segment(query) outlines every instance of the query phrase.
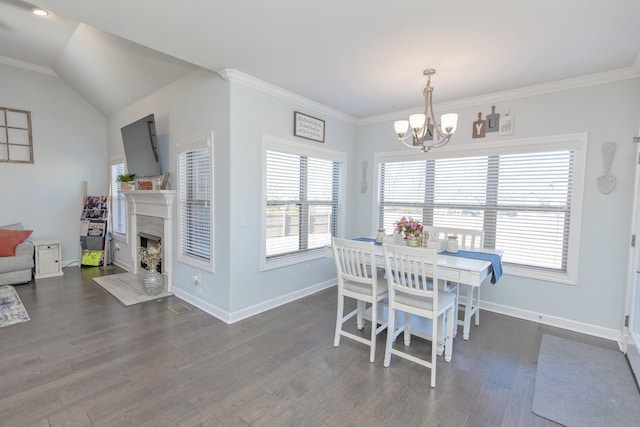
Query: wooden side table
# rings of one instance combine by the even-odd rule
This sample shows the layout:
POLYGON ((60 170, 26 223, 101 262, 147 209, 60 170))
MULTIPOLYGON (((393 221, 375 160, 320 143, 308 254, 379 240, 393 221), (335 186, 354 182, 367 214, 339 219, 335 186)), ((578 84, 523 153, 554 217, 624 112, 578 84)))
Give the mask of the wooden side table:
POLYGON ((59 276, 63 275, 62 266, 61 243, 56 240, 34 240, 33 243, 35 247, 35 279, 39 279, 59 276))

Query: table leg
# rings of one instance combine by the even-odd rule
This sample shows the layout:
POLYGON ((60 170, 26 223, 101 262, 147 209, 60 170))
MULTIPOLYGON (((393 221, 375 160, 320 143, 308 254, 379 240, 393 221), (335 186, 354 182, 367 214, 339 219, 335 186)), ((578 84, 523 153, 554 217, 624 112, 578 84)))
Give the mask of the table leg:
POLYGON ((466 297, 464 314, 463 335, 464 340, 469 340, 470 330, 471 317, 473 314, 473 307, 474 309, 473 300, 473 296, 474 292, 472 286, 465 285, 466 291, 466 297))
POLYGON ((480 287, 477 287, 477 293, 475 309, 475 325, 478 326, 479 326, 479 316, 480 312, 479 311, 480 291, 480 287))

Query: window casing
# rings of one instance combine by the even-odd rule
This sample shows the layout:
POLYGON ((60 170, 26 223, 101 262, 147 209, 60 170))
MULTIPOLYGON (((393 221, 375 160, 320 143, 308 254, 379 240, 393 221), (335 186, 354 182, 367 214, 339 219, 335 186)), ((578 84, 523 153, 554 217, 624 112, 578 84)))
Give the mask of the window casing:
POLYGON ((485 143, 478 147, 468 145, 440 151, 417 161, 414 151, 410 157, 390 154, 377 155, 377 202, 375 223, 390 232, 399 218, 404 215, 419 219, 426 225, 481 229, 485 230, 485 247, 503 250, 503 261, 506 273, 567 283, 576 283, 577 263, 586 145, 586 135, 579 134, 516 141, 485 143))
POLYGON ((121 191, 121 184, 117 179, 118 176, 125 173, 125 166, 124 162, 119 162, 111 165, 111 186, 112 190, 111 195, 111 225, 114 237, 126 241, 127 228, 126 211, 126 199, 124 195, 121 191))
POLYGON ((10 108, 0 107, 0 162, 19 163, 34 163, 32 132, 31 111, 21 110, 10 108))
POLYGON ((213 134, 208 138, 202 138, 191 142, 178 145, 178 227, 178 247, 179 251, 178 260, 184 263, 213 272, 214 266, 213 246, 214 241, 213 222, 214 211, 213 206, 213 134))
POLYGON ((344 183, 346 155, 335 151, 312 147, 271 137, 265 137, 263 145, 264 170, 263 177, 263 243, 261 259, 261 269, 265 270, 294 264, 322 257, 324 253, 324 247, 331 243, 332 236, 344 236, 344 183))

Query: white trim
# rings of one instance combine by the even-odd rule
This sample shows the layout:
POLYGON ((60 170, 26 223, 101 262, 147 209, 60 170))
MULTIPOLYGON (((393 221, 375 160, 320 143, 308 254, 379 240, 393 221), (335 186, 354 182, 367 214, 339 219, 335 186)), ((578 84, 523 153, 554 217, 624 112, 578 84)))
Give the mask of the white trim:
MULTIPOLYGON (((347 154, 344 152, 322 147, 315 144, 299 141, 295 141, 268 135, 263 135, 263 152, 266 156, 266 151, 270 149, 303 156, 312 157, 333 161, 344 162, 346 163, 347 159, 347 154)), ((263 168, 266 164, 266 158, 264 156, 263 168)))
MULTIPOLYGON (((116 255, 112 256, 112 263, 117 266, 122 268, 128 272, 132 272, 133 270, 133 265, 129 262, 123 260, 117 259, 116 259, 116 255)), ((121 251, 116 251, 119 252, 121 251)))
POLYGON ((48 67, 38 65, 24 61, 19 60, 3 56, 0 56, 0 62, 14 67, 25 69, 31 71, 40 73, 55 77, 59 77, 54 70, 48 67))
MULTIPOLYGON (((472 97, 446 102, 434 104, 434 111, 453 111, 484 104, 493 104, 528 97, 552 93, 640 77, 640 53, 634 66, 607 71, 573 78, 565 79, 472 97)), ((233 69, 224 69, 217 73, 227 81, 243 85, 267 94, 302 106, 352 125, 360 126, 384 122, 391 122, 401 117, 405 117, 424 108, 424 106, 418 106, 407 109, 361 118, 357 118, 284 89, 233 69)))
POLYGON ((335 118, 351 125, 357 125, 359 121, 355 117, 309 99, 297 94, 251 76, 234 69, 224 69, 217 73, 227 81, 239 84, 298 105, 318 113, 335 118))
POLYGON ((629 363, 632 370, 636 378, 640 377, 640 354, 639 350, 640 346, 638 342, 633 338, 629 340, 628 339, 627 344, 626 352, 629 363))
MULTIPOLYGON (((587 132, 517 139, 489 141, 480 145, 476 144, 462 144, 442 147, 425 155, 424 159, 439 159, 443 158, 485 156, 495 154, 512 154, 564 149, 575 149, 575 155, 573 193, 571 210, 572 214, 569 234, 570 238, 566 274, 558 274, 538 272, 532 277, 530 270, 505 267, 505 273, 517 276, 535 278, 563 284, 578 285, 578 269, 580 249, 581 227, 582 211, 586 170, 587 132)), ((372 201, 371 218, 372 224, 377 224, 378 214, 378 167, 381 162, 416 161, 415 150, 401 150, 399 151, 374 153, 373 160, 373 168, 372 187, 375 192, 372 201)))
MULTIPOLYGON (((629 67, 573 78, 560 80, 503 91, 453 101, 434 104, 434 111, 453 111, 484 104, 494 104, 515 99, 535 96, 608 83, 640 77, 640 70, 636 67, 629 67)), ((419 106, 412 108, 368 117, 357 120, 358 126, 384 122, 391 122, 422 110, 425 106, 419 106)), ((637 59, 640 63, 640 53, 637 59)))
MULTIPOLYGON (((295 256, 267 261, 266 254, 266 207, 267 203, 266 184, 266 173, 267 151, 272 150, 303 156, 322 159, 329 161, 341 163, 339 182, 338 205, 340 222, 344 228, 345 219, 347 163, 348 157, 346 153, 318 146, 310 143, 289 140, 264 134, 262 138, 261 185, 261 204, 260 255, 259 264, 261 272, 289 266, 322 258, 325 256, 322 249, 295 256)), ((338 234, 341 238, 344 230, 338 229, 338 234)))
POLYGON ((503 305, 484 300, 480 300, 480 309, 504 315, 546 325, 560 328, 610 340, 617 342, 620 348, 621 333, 618 330, 572 320, 555 316, 548 315, 540 312, 536 312, 503 305))
MULTIPOLYGON (((113 230, 113 220, 109 227, 112 229, 112 239, 120 241, 128 245, 129 244, 128 229, 128 221, 129 217, 128 212, 128 206, 129 204, 126 200, 126 196, 121 192, 119 193, 122 194, 125 205, 124 216, 124 227, 125 231, 124 233, 120 233, 113 230)), ((111 175, 114 165, 123 164, 123 169, 126 173, 126 160, 123 156, 110 160, 110 182, 118 178, 111 175)), ((116 189, 112 188, 111 195, 112 199, 110 202, 112 207, 111 210, 111 214, 113 217, 113 200, 114 196, 117 192, 116 189)))
POLYGON ((215 170, 214 163, 215 159, 214 154, 214 133, 212 130, 210 133, 195 137, 191 139, 180 141, 176 144, 177 198, 177 233, 178 241, 177 243, 178 261, 184 264, 210 272, 215 273, 215 214, 215 170), (209 261, 205 261, 182 254, 182 210, 180 205, 181 201, 181 185, 180 178, 181 174, 180 165, 180 155, 185 152, 197 150, 206 147, 209 151, 211 181, 210 208, 211 215, 209 219, 210 223, 210 257, 209 261))
POLYGON ((283 305, 311 295, 337 285, 336 279, 331 279, 288 294, 247 307, 234 312, 230 312, 223 310, 196 296, 177 288, 173 290, 175 296, 191 304, 209 314, 228 324, 232 324, 283 305))
MULTIPOLYGON (((291 302, 301 299, 337 285, 336 279, 331 279, 291 293, 232 312, 221 309, 213 305, 199 297, 191 294, 179 288, 174 288, 173 292, 175 296, 193 305, 208 314, 228 324, 232 324, 291 302)), ((610 340, 620 343, 620 332, 614 329, 607 328, 532 311, 502 305, 484 300, 480 300, 480 309, 532 322, 560 328, 610 340)), ((640 354, 637 361, 640 362, 640 354)))

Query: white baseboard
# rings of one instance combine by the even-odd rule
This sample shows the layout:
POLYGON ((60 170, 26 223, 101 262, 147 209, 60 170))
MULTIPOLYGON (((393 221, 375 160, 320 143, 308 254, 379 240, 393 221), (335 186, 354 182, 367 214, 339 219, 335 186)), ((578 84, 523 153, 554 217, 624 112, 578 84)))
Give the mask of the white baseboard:
POLYGON ((640 345, 633 335, 629 337, 627 345, 627 357, 632 370, 636 378, 636 379, 640 379, 640 350, 639 352, 640 345))
POLYGON ((174 286, 172 290, 175 296, 187 302, 208 314, 219 319, 228 324, 230 323, 230 313, 217 307, 202 299, 192 294, 186 292, 174 286))
POLYGON ((112 260, 112 264, 122 268, 128 272, 129 272, 133 271, 133 267, 130 263, 124 262, 121 260, 114 260, 116 259, 112 260))
POLYGON ((229 312, 221 309, 196 296, 175 287, 172 290, 175 296, 187 302, 228 324, 231 324, 294 301, 313 294, 336 285, 336 280, 332 279, 270 300, 233 312, 229 312))
POLYGON ((620 347, 621 340, 621 331, 558 317, 545 314, 502 305, 487 301, 481 300, 480 305, 481 309, 534 322, 556 327, 610 340, 617 342, 620 347))
MULTIPOLYGON (((336 280, 332 279, 249 307, 233 312, 226 311, 196 296, 178 288, 174 287, 173 292, 177 297, 189 303, 228 324, 234 323, 318 292, 336 285, 336 280)), ((621 340, 621 332, 615 329, 607 328, 554 316, 481 300, 480 309, 534 322, 577 332, 614 341, 620 344, 621 340)), ((640 373, 640 353, 637 358, 638 369, 640 373)), ((638 353, 639 345, 632 348, 638 353)))

